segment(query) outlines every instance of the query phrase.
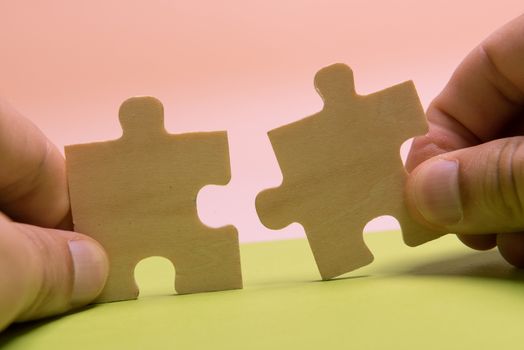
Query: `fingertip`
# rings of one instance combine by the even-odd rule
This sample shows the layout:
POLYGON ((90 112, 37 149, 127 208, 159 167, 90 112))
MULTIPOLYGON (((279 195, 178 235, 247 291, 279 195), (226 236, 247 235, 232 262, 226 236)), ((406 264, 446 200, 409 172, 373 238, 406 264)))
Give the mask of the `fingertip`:
POLYGON ((458 234, 457 236, 460 241, 467 246, 473 249, 482 251, 489 250, 493 248, 497 245, 497 234, 468 235, 462 235, 458 234))
POLYGON ((436 145, 432 141, 429 135, 425 135, 414 138, 414 139, 408 154, 405 165, 407 171, 410 173, 420 164, 426 160, 441 153, 436 145))
POLYGON ((457 161, 437 158, 426 161, 420 165, 410 176, 406 186, 407 202, 411 211, 423 218, 425 222, 438 227, 446 227, 457 223, 462 220, 463 215, 459 182, 459 165, 457 161))
POLYGON ((73 280, 73 286, 71 300, 72 307, 76 307, 84 305, 94 300, 101 292, 105 284, 108 275, 109 265, 107 256, 102 247, 96 242, 90 239, 81 238, 83 239, 73 239, 68 242, 69 250, 72 258, 74 275, 73 280))
POLYGON ((54 228, 60 230, 70 231, 74 230, 74 226, 72 216, 71 210, 69 210, 65 216, 63 218, 54 228))
MULTIPOLYGON (((11 268, 25 272, 24 274, 18 273, 12 276, 12 280, 20 280, 26 287, 26 291, 20 291, 21 307, 18 311, 15 320, 19 322, 43 318, 63 313, 75 308, 85 305, 94 300, 102 290, 106 281, 109 269, 108 259, 104 250, 98 243, 91 238, 76 232, 42 228, 30 225, 11 223, 9 238, 20 245, 19 251, 26 257, 11 268)), ((0 285, 0 296, 2 296, 2 289, 0 285)))
POLYGON ((510 233, 498 234, 496 240, 497 245, 500 253, 505 260, 512 265, 518 268, 524 268, 524 235, 521 231, 520 233, 510 233))

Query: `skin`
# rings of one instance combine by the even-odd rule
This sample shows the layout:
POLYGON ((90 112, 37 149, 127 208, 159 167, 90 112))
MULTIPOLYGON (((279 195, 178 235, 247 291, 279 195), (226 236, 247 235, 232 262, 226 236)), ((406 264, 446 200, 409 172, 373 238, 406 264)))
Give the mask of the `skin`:
POLYGON ((90 238, 79 233, 72 232, 72 225, 65 173, 65 162, 60 153, 32 123, 22 116, 4 101, 0 101, 0 273, 2 279, 0 286, 0 331, 13 321, 22 321, 40 318, 61 313, 86 304, 97 296, 104 284, 107 273, 107 258, 101 247, 90 238), (71 241, 74 249, 70 249, 71 241), (75 265, 75 261, 83 263, 75 265))
MULTIPOLYGON (((429 226, 459 233, 459 238, 470 247, 477 249, 489 249, 497 246, 504 258, 516 266, 524 267, 524 214, 521 203, 524 203, 524 136, 524 118, 524 15, 494 33, 469 54, 458 68, 443 91, 432 103, 427 112, 430 129, 428 134, 414 141, 407 163, 410 174, 406 188, 408 206, 414 216, 429 226), (456 222, 427 221, 417 205, 415 193, 425 190, 417 187, 417 179, 424 175, 424 169, 442 159, 457 163, 461 204, 466 215, 456 222)), ((107 278, 108 263, 103 249, 89 237, 73 232, 67 188, 64 159, 58 151, 34 125, 4 102, 0 101, 0 277, 0 331, 13 322, 35 319, 58 314, 89 303, 99 294, 107 278)))
MULTIPOLYGON (((524 267, 524 214, 521 203, 524 203, 524 140, 524 72, 524 16, 520 16, 492 34, 469 54, 459 66, 442 92, 433 100, 428 109, 429 134, 414 140, 406 165, 410 174, 406 190, 409 206, 413 215, 430 226, 456 233, 462 242, 474 249, 485 250, 497 246, 503 257, 514 266, 524 267), (457 222, 437 222, 423 218, 415 199, 416 179, 425 176, 423 172, 439 160, 448 160, 458 164, 459 194, 463 211, 463 218, 457 222)), ((418 188, 422 192, 431 190, 418 188)))

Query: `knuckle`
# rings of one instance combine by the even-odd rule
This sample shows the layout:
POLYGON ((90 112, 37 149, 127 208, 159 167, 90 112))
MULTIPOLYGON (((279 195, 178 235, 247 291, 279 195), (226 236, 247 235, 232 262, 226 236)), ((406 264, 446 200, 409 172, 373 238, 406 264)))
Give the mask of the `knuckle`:
POLYGON ((522 224, 524 217, 524 137, 507 138, 496 153, 496 161, 493 165, 496 167, 492 174, 495 178, 493 190, 499 195, 491 196, 495 202, 493 206, 499 213, 503 217, 507 217, 510 222, 518 225, 522 224))

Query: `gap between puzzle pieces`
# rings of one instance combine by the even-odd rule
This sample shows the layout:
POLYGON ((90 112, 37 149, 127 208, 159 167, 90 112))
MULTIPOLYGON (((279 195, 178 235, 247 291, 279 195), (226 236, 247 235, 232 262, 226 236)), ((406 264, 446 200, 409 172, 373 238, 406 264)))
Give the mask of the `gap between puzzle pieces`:
MULTIPOLYGON (((230 178, 229 153, 226 132, 191 133, 176 135, 168 134, 164 129, 162 104, 153 97, 135 97, 123 102, 119 114, 123 135, 119 140, 67 146, 65 150, 73 219, 77 231, 88 234, 101 243, 109 254, 110 272, 107 284, 98 301, 135 299, 139 293, 133 275, 134 268, 141 259, 154 255, 166 257, 174 264, 176 273, 176 289, 179 294, 242 288, 238 235, 234 226, 212 229, 201 223, 196 212, 196 197, 201 188, 209 184, 226 185, 230 178)), ((262 223, 277 230, 297 221, 303 225, 322 278, 329 279, 370 263, 374 257, 363 242, 362 231, 366 223, 377 216, 390 215, 399 220, 407 245, 417 245, 442 235, 429 231, 410 219, 404 204, 403 190, 406 176, 398 151, 403 141, 426 132, 427 124, 414 87, 410 81, 368 96, 359 96, 355 93, 352 71, 346 65, 336 64, 323 69, 316 74, 315 85, 324 101, 324 108, 319 113, 271 131, 268 134, 283 174, 283 183, 279 188, 262 191, 255 202, 262 223)))

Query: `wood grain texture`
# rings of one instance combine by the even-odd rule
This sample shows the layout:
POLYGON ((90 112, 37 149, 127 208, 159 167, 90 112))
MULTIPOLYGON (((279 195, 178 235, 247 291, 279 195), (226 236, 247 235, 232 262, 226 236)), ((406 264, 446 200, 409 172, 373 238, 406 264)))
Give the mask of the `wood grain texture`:
POLYGON ((164 129, 162 104, 157 99, 150 97, 135 97, 125 101, 120 108, 119 115, 123 131, 122 138, 111 141, 69 146, 65 148, 70 195, 75 230, 89 235, 101 243, 108 253, 110 262, 110 274, 105 288, 99 298, 99 302, 133 299, 139 294, 134 279, 134 268, 139 261, 150 256, 162 256, 168 258, 175 266, 175 289, 180 294, 242 288, 238 234, 233 226, 212 229, 201 223, 197 215, 196 200, 200 188, 209 184, 226 185, 230 178, 230 167, 227 136, 226 132, 191 133, 176 135, 168 134, 164 129))
POLYGON ((444 233, 430 231, 410 218, 405 206, 403 192, 407 175, 400 157, 400 145, 409 138, 426 133, 428 129, 425 119, 425 115, 412 82, 406 82, 366 96, 356 95, 352 70, 344 64, 335 64, 319 71, 315 78, 315 85, 324 102, 324 108, 316 114, 270 131, 268 135, 283 174, 283 181, 280 187, 263 191, 257 196, 256 205, 259 216, 264 225, 272 229, 281 229, 294 222, 302 223, 322 278, 330 279, 372 262, 373 256, 363 241, 363 230, 368 221, 382 215, 392 215, 400 222, 405 243, 413 247, 436 238, 444 233))

